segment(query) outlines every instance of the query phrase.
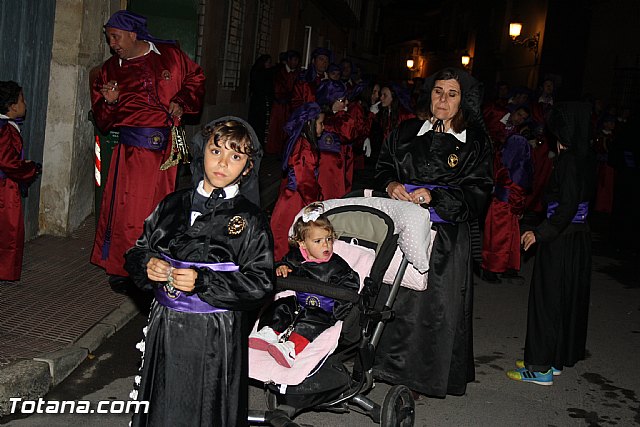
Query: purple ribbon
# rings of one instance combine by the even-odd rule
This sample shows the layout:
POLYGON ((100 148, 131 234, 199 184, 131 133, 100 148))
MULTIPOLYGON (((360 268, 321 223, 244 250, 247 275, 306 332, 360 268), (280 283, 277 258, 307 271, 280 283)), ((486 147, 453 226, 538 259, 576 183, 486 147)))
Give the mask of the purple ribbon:
POLYGON ((166 146, 169 139, 169 128, 152 128, 130 127, 121 127, 119 130, 119 142, 129 146, 133 146, 153 150, 163 150, 166 146))
POLYGON ((212 271, 231 272, 238 272, 240 267, 231 262, 214 263, 198 262, 191 262, 176 260, 164 254, 161 254, 161 257, 167 261, 173 268, 204 268, 208 269, 212 271))
MULTIPOLYGON (((578 205, 578 209, 576 214, 573 218, 571 222, 574 223, 585 223, 588 215, 589 207, 589 202, 582 202, 578 205)), ((554 214, 556 209, 560 204, 557 202, 552 202, 548 204, 547 211, 547 218, 550 218, 554 214)))
POLYGON ((332 314, 335 301, 331 298, 311 293, 297 292, 296 297, 298 304, 303 307, 318 307, 327 312, 332 314))
POLYGON ((224 309, 217 308, 201 300, 197 294, 188 295, 181 291, 177 290, 170 290, 165 286, 153 288, 156 301, 160 304, 174 311, 189 313, 214 313, 228 311, 224 309))
MULTIPOLYGON (((181 291, 165 286, 154 288, 155 297, 158 303, 172 310, 181 312, 192 313, 211 313, 224 312, 228 310, 215 307, 201 300, 197 294, 188 295, 181 291)), ((161 257, 167 261, 173 268, 206 268, 213 271, 232 272, 239 271, 239 267, 232 262, 216 263, 190 262, 176 260, 162 253, 161 257)))
MULTIPOLYGON (((410 193, 420 188, 425 188, 431 191, 435 188, 443 188, 447 189, 450 187, 445 185, 426 184, 422 185, 404 184, 406 191, 410 193)), ((429 207, 430 219, 432 223, 452 223, 441 218, 437 213, 433 207, 429 207)))

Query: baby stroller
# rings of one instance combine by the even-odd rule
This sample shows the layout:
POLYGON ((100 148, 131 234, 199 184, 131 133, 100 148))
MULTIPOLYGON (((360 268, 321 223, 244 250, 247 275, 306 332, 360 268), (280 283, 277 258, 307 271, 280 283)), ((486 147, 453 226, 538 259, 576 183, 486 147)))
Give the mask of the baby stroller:
MULTIPOLYGON (((298 426, 292 420, 297 414, 310 409, 337 412, 349 412, 349 405, 356 405, 368 415, 374 422, 386 427, 397 426, 409 427, 414 425, 415 405, 410 389, 402 385, 395 385, 387 393, 381 406, 363 395, 373 387, 372 370, 376 347, 380 339, 385 323, 393 319, 392 307, 408 262, 404 257, 394 278, 390 294, 382 309, 375 310, 374 303, 382 282, 384 274, 396 251, 399 237, 392 219, 380 209, 363 204, 364 197, 354 197, 324 201, 325 212, 336 230, 337 240, 333 249, 353 266, 352 262, 338 250, 339 240, 367 248, 375 255, 370 271, 364 280, 364 285, 359 294, 354 291, 327 286, 322 282, 296 277, 278 278, 277 289, 310 292, 354 303, 354 307, 342 325, 342 334, 333 354, 325 355, 300 383, 290 382, 284 386, 264 372, 271 372, 270 368, 252 369, 253 360, 250 352, 250 377, 265 382, 268 411, 249 411, 249 423, 268 423, 274 426, 298 426), (352 361, 352 369, 344 365, 346 361, 352 361)), ((326 331, 308 347, 310 347, 324 335, 326 331)), ((386 200, 390 203, 398 202, 386 200)))

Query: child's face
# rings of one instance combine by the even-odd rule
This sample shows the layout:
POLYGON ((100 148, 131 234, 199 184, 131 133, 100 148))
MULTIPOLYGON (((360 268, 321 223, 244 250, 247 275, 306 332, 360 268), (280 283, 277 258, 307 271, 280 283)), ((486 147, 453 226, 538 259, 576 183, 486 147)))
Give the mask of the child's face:
POLYGON ((331 257, 333 253, 333 235, 330 231, 323 228, 314 226, 310 228, 306 234, 305 239, 299 243, 302 248, 306 250, 308 258, 311 260, 325 260, 331 257))
POLYGON ((204 155, 204 190, 210 192, 217 188, 223 188, 233 183, 241 174, 245 175, 249 173, 250 169, 243 171, 248 161, 248 155, 238 152, 229 148, 224 143, 219 147, 215 145, 212 137, 208 143, 204 155))
POLYGON ((325 114, 321 112, 316 120, 316 129, 315 129, 317 138, 318 137, 320 137, 324 129, 324 124, 323 124, 325 116, 325 114))
POLYGON ((20 92, 16 103, 9 106, 9 110, 7 116, 13 118, 20 118, 26 116, 26 101, 25 103, 23 92, 20 92))

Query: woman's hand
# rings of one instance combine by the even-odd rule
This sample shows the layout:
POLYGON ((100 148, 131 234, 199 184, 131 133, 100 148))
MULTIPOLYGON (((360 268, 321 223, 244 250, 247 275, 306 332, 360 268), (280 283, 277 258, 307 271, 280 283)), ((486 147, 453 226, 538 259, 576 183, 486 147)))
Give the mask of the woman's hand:
POLYGON ((195 282, 198 276, 198 271, 189 268, 177 269, 173 268, 170 277, 172 277, 168 281, 173 287, 179 290, 187 292, 192 292, 195 287, 195 282))
POLYGON ((412 202, 419 205, 424 204, 428 204, 431 202, 432 198, 429 190, 425 188, 418 188, 410 194, 412 202))
POLYGON ((285 265, 282 265, 276 268, 276 276, 283 277, 287 278, 288 273, 292 272, 292 269, 285 265))
POLYGON ((533 231, 525 231, 521 236, 521 244, 523 248, 525 251, 529 249, 532 245, 536 243, 536 239, 535 235, 533 231))
POLYGON ((387 186, 386 190, 388 195, 392 198, 397 200, 412 201, 411 195, 406 191, 405 187, 401 183, 393 181, 387 186))
POLYGON ((150 280, 158 282, 166 282, 171 272, 171 267, 169 263, 156 257, 152 257, 147 264, 147 276, 150 280))

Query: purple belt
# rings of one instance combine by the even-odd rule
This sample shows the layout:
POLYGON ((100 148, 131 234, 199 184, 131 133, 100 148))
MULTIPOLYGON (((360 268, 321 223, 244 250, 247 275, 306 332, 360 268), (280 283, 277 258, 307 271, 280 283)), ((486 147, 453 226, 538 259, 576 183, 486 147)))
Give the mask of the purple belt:
POLYGON ((161 128, 124 127, 123 127, 119 128, 119 142, 129 146, 133 146, 153 150, 163 150, 166 146, 169 139, 169 128, 165 127, 161 128))
MULTIPOLYGON (((574 223, 585 223, 588 215, 589 207, 589 202, 582 202, 578 205, 578 209, 576 214, 573 218, 571 222, 574 223)), ((548 204, 547 211, 547 218, 550 218, 554 213, 559 204, 558 202, 553 202, 548 204)))
MULTIPOLYGON (((188 295, 181 291, 175 289, 171 289, 167 286, 163 286, 154 288, 155 297, 158 303, 172 310, 181 312, 194 313, 211 313, 224 312, 228 310, 215 307, 201 300, 197 294, 188 295)), ((229 262, 221 263, 210 263, 188 262, 176 260, 164 254, 160 254, 173 268, 189 268, 193 267, 206 268, 215 271, 230 272, 239 271, 239 267, 233 263, 229 262)))
POLYGON ((296 297, 298 304, 304 307, 318 307, 325 311, 329 313, 333 313, 334 299, 332 298, 310 293, 296 292, 296 297))
MULTIPOLYGON (((444 188, 448 190, 449 186, 441 185, 426 184, 422 185, 404 184, 406 191, 410 193, 420 188, 425 188, 431 191, 435 188, 444 188)), ((433 207, 429 207, 430 219, 432 223, 452 223, 441 218, 437 213, 433 207)))

